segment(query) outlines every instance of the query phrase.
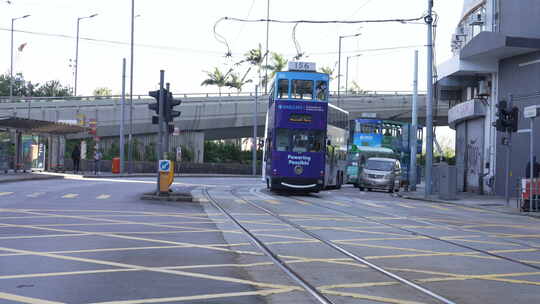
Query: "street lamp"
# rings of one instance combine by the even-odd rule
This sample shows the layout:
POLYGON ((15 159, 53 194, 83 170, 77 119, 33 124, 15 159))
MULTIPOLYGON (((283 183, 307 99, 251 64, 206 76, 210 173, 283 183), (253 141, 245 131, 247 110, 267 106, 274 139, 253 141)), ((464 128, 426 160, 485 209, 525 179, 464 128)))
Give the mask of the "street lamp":
POLYGON ((350 58, 353 58, 362 56, 362 54, 359 54, 350 56, 347 57, 346 66, 346 79, 345 90, 345 94, 347 94, 348 90, 348 86, 349 68, 349 62, 350 58))
POLYGON ((84 19, 89 19, 97 16, 98 15, 97 13, 89 16, 83 17, 79 17, 77 20, 77 24, 76 43, 76 47, 75 66, 75 72, 74 91, 74 96, 77 96, 77 88, 78 68, 78 61, 79 41, 79 33, 80 21, 84 19))
POLYGON ((13 68, 13 58, 14 38, 14 22, 19 19, 23 19, 28 17, 31 15, 24 15, 24 16, 11 19, 11 57, 10 76, 10 101, 13 101, 13 89, 14 85, 13 68))
POLYGON ((131 32, 130 53, 131 51, 130 58, 130 92, 129 96, 130 100, 129 123, 128 146, 128 173, 132 173, 133 167, 132 169, 133 145, 133 84, 134 62, 134 39, 135 23, 135 19, 142 16, 139 14, 135 15, 135 0, 132 0, 131 13, 131 32))
POLYGON ((346 38, 357 37, 361 35, 361 33, 356 33, 358 34, 349 35, 339 36, 339 40, 338 57, 338 105, 339 105, 341 94, 340 95, 341 79, 341 53, 342 39, 346 38))

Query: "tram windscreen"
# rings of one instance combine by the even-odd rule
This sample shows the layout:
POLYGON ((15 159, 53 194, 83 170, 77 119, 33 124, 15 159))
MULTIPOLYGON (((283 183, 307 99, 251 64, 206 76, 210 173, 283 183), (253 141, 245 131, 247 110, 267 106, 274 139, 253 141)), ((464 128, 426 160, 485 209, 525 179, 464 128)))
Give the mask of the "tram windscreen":
POLYGON ((292 83, 291 98, 296 99, 312 100, 313 98, 313 81, 309 80, 293 80, 292 83))
POLYGON ((286 151, 298 153, 313 152, 322 152, 324 145, 324 140, 323 131, 317 130, 300 130, 282 129, 278 129, 276 139, 276 151, 286 151))

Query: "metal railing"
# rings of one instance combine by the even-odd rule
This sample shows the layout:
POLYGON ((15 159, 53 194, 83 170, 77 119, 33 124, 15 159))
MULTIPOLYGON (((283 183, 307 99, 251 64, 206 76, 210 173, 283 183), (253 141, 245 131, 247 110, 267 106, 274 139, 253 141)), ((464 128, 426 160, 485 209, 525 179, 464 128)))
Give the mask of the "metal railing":
MULTIPOLYGON (((71 101, 92 101, 121 100, 122 96, 120 95, 112 95, 108 96, 76 96, 54 97, 14 96, 12 101, 9 96, 0 96, 0 103, 13 103, 11 102, 20 103, 38 101, 48 101, 52 102, 71 101)), ((234 93, 230 92, 228 93, 182 93, 174 94, 174 97, 179 98, 226 98, 229 100, 238 97, 254 97, 256 92, 244 92, 234 93)), ((352 97, 387 96, 394 96, 413 95, 412 91, 399 91, 376 90, 372 91, 363 91, 355 93, 351 92, 345 93, 341 91, 341 99, 352 97)), ((133 100, 135 101, 145 99, 153 99, 148 95, 133 95, 133 100)), ((335 98, 338 96, 337 91, 330 92, 330 97, 335 98)), ((267 95, 260 95, 261 98, 267 97, 267 95)), ((425 92, 420 92, 420 94, 425 94, 425 92)))

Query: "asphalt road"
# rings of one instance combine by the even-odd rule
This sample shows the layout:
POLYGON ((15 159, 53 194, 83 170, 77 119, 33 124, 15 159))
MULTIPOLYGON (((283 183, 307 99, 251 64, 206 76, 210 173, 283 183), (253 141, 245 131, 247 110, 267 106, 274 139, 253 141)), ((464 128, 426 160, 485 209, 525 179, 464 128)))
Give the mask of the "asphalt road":
POLYGON ((445 303, 433 295, 454 303, 540 303, 540 220, 477 209, 404 200, 385 193, 359 191, 351 187, 309 195, 281 195, 267 192, 258 180, 249 178, 187 178, 178 180, 177 186, 190 187, 200 203, 169 203, 140 201, 138 196, 155 188, 153 179, 132 179, 80 180, 71 179, 0 184, 0 303, 318 303, 313 296, 272 261, 238 225, 217 208, 216 204, 225 210, 309 286, 333 303, 445 303), (431 295, 410 286, 404 282, 416 283, 431 295), (332 248, 329 244, 339 247, 350 255, 332 248))

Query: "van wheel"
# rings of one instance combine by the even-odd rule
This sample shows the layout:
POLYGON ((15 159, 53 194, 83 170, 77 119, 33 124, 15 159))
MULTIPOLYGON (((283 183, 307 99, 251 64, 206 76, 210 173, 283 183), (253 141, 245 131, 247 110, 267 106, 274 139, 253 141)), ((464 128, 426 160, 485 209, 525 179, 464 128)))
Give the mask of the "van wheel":
POLYGON ((388 189, 388 193, 393 193, 394 191, 394 187, 392 187, 388 189))
POLYGON ((364 187, 360 187, 360 186, 356 184, 355 186, 360 189, 358 190, 360 191, 364 191, 364 187))

